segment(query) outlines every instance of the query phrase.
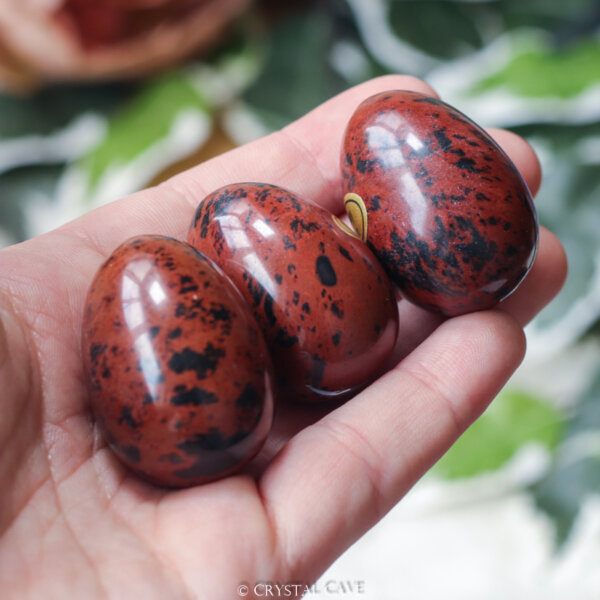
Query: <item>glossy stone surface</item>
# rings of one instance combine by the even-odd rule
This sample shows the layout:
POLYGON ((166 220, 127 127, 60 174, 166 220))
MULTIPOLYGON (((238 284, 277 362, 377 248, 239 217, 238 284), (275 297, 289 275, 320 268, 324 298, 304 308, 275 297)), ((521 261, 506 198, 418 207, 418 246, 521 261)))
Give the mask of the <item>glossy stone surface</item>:
POLYGON ((273 357, 281 397, 304 401, 317 401, 349 394, 370 380, 393 349, 397 334, 398 320, 397 306, 391 285, 384 271, 368 248, 326 210, 299 198, 285 189, 265 184, 245 183, 227 186, 212 193, 200 204, 188 237, 188 242, 214 260, 231 278, 250 304, 267 340, 273 357))
POLYGON ((236 288, 215 266, 186 244, 162 236, 144 236, 129 240, 115 250, 98 272, 88 294, 83 326, 83 355, 91 406, 108 443, 120 459, 137 473, 156 484, 177 487, 199 484, 227 475, 248 461, 262 446, 272 423, 272 369, 265 342, 250 311, 236 288))
MULTIPOLYGON (((350 119, 344 139, 341 159, 344 194, 353 193, 361 198, 367 210, 366 239, 404 296, 420 306, 449 315, 490 308, 513 291, 529 270, 534 260, 538 237, 537 217, 530 193, 513 163, 484 130, 457 110, 435 98, 408 91, 390 91, 373 96, 362 103, 350 119)), ((359 210, 353 201, 349 206, 354 212, 353 223, 359 210)))

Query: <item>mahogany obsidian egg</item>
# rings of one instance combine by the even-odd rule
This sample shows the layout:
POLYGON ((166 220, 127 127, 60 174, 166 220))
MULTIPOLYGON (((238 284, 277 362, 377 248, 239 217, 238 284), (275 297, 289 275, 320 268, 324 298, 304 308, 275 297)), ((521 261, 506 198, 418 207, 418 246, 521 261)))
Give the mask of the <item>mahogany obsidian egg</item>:
POLYGON ((159 485, 181 487, 203 483, 230 474, 250 459, 262 446, 272 423, 272 368, 265 341, 248 307, 238 291, 216 266, 188 245, 163 236, 142 236, 130 240, 118 247, 98 271, 88 294, 83 325, 83 356, 91 406, 107 442, 119 458, 136 473, 159 485))
POLYGON ((250 305, 264 333, 274 361, 276 379, 280 395, 299 401, 313 402, 346 395, 370 381, 393 350, 398 330, 398 311, 391 284, 383 269, 366 245, 352 231, 326 210, 277 186, 255 183, 241 183, 224 187, 213 192, 199 205, 188 238, 189 243, 214 260, 239 288, 250 305))
POLYGON ((404 296, 415 304, 450 316, 492 307, 514 290, 526 275, 534 261, 538 239, 538 222, 530 192, 514 164, 485 131, 459 111, 436 98, 410 91, 388 91, 368 98, 354 112, 346 129, 341 159, 346 207, 355 226, 364 237, 404 296))

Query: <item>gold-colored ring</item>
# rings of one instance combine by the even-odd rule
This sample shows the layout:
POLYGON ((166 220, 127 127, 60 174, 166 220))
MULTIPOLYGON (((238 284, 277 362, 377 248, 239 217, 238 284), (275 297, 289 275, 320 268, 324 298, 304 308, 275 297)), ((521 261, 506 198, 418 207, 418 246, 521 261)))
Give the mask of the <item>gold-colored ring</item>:
POLYGON ((335 215, 332 215, 332 219, 335 225, 339 227, 345 233, 357 239, 361 239, 359 235, 345 223, 341 220, 335 215))
POLYGON ((357 193, 347 193, 344 198, 344 205, 351 222, 361 240, 367 242, 368 218, 367 210, 363 200, 357 193))

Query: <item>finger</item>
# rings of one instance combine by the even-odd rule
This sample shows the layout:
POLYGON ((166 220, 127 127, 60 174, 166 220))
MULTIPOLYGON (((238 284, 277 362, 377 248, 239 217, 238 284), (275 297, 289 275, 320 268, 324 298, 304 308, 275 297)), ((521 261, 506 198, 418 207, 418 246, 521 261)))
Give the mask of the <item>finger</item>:
POLYGON ((500 311, 487 311, 454 318, 447 321, 394 369, 354 399, 294 437, 275 459, 260 481, 260 488, 290 570, 308 579, 314 579, 322 569, 387 512, 430 466, 441 456, 498 392, 522 359, 524 352, 524 335, 514 319, 500 311))
POLYGON ((565 282, 568 270, 566 253, 562 245, 556 236, 545 228, 541 227, 538 253, 532 268, 517 290, 500 304, 501 308, 513 316, 524 327, 533 317, 557 295, 565 282))
POLYGON ((542 172, 540 163, 536 153, 528 142, 518 135, 508 130, 491 128, 487 131, 507 154, 518 168, 532 195, 535 196, 539 190, 542 177, 542 172))

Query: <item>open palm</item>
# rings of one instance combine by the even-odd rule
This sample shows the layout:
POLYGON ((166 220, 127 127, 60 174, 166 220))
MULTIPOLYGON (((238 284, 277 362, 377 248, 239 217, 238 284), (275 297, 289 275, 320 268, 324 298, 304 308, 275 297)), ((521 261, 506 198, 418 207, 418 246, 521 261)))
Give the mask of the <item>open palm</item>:
MULTIPOLYGON (((313 582, 341 552, 386 513, 482 411, 518 365, 524 353, 523 325, 557 293, 567 270, 561 245, 552 234, 543 230, 537 261, 521 288, 497 309, 443 321, 402 301, 399 364, 355 398, 323 416, 316 409, 280 409, 274 437, 246 473, 189 490, 169 491, 151 487, 128 473, 112 455, 99 436, 87 406, 80 351, 81 324, 85 293, 97 268, 117 245, 134 234, 157 233, 184 239, 193 211, 206 192, 235 181, 264 181, 284 186, 335 211, 340 210, 339 151, 345 123, 358 103, 371 94, 388 89, 412 89, 434 94, 424 83, 409 77, 391 76, 372 81, 340 95, 282 131, 203 164, 159 186, 101 208, 49 234, 0 252, 0 576, 3 597, 86 598, 237 598, 239 584, 259 581, 313 582)), ((511 133, 496 131, 492 133, 512 158, 535 193, 540 182, 539 165, 528 145, 511 133)))

